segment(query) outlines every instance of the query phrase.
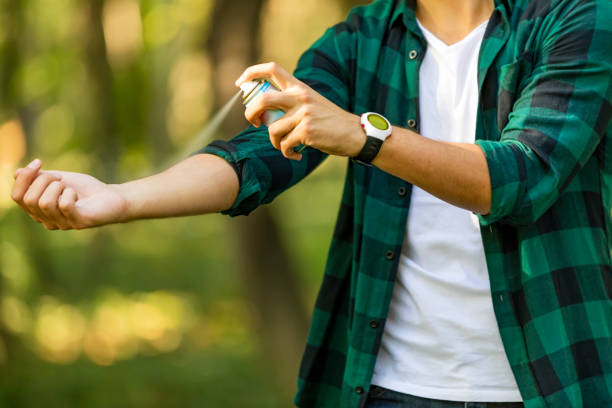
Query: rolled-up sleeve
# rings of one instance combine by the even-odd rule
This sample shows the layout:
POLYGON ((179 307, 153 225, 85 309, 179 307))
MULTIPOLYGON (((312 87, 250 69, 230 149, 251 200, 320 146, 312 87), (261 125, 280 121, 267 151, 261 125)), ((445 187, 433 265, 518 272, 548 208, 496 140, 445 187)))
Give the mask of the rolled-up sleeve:
MULTIPOLYGON (((260 128, 250 127, 229 141, 215 141, 198 152, 217 155, 230 163, 237 173, 240 184, 239 194, 233 206, 223 213, 233 216, 247 215, 259 206, 270 202, 277 196, 304 178, 311 172, 326 158, 325 154, 308 146, 303 152, 301 161, 294 161, 285 158, 280 151, 276 150, 270 142, 267 127, 260 128)), ((348 110, 351 81, 349 74, 352 69, 349 64, 354 64, 354 31, 348 21, 332 27, 309 49, 301 57, 294 75, 322 95, 342 108, 348 110)))
POLYGON ((570 9, 564 10, 561 17, 554 20, 546 30, 540 47, 534 54, 533 66, 523 84, 499 141, 481 140, 476 142, 484 152, 489 168, 492 191, 491 212, 487 215, 479 215, 481 224, 487 225, 497 221, 519 225, 533 223, 551 207, 566 187, 590 158, 603 138, 608 135, 612 111, 612 1, 578 2, 570 9))

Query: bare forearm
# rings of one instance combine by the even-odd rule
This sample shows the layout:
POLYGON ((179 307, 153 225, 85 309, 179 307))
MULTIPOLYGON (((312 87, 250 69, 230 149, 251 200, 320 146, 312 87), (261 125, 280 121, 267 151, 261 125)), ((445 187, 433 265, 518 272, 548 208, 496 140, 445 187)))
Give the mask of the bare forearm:
POLYGON ((440 142, 426 138, 406 129, 394 128, 393 135, 385 141, 373 164, 382 170, 395 176, 403 179, 427 191, 431 194, 445 201, 462 208, 482 214, 489 214, 491 203, 491 187, 488 166, 483 151, 477 146, 472 144, 440 142))
POLYGON ((127 210, 124 222, 138 219, 161 218, 211 213, 226 210, 232 206, 238 194, 239 184, 238 178, 233 168, 223 159, 213 155, 205 154, 200 154, 191 157, 181 162, 161 173, 145 178, 118 185, 112 186, 127 199, 127 210))

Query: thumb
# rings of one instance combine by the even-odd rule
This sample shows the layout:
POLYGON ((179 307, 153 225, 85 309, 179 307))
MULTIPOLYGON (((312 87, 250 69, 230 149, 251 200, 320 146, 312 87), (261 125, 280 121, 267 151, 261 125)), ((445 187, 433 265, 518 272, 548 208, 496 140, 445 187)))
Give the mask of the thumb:
POLYGON ((74 189, 66 187, 63 192, 59 199, 58 204, 59 209, 63 216, 67 219, 73 224, 75 224, 77 220, 76 207, 76 203, 78 199, 78 195, 74 189))

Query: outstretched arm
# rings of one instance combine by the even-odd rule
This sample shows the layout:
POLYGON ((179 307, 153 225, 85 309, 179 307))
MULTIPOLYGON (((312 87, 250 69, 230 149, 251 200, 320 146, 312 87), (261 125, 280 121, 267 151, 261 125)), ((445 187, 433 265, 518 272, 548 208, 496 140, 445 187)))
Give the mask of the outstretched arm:
POLYGON ((163 172, 149 177, 117 185, 106 184, 88 175, 75 173, 42 170, 40 160, 36 160, 26 167, 16 171, 12 199, 36 221, 44 224, 47 229, 54 230, 81 229, 126 222, 139 219, 171 217, 219 212, 230 208, 236 199, 239 187, 238 178, 233 168, 224 159, 208 154, 198 154, 183 161, 163 172))

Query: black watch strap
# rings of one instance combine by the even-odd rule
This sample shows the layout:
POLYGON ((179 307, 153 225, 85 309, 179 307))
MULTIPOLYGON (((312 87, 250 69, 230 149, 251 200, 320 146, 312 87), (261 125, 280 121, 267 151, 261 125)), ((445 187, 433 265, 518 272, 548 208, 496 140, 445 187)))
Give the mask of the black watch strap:
POLYGON ((383 141, 375 137, 367 136, 366 142, 360 153, 353 159, 361 164, 370 165, 377 155, 381 148, 383 141))

